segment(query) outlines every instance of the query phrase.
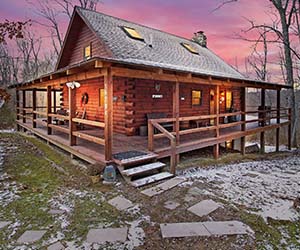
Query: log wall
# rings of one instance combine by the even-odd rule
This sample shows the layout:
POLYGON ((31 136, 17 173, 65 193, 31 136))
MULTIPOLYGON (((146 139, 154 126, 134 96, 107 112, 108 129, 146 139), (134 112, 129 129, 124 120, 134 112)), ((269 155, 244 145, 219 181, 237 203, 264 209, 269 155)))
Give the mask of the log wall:
MULTIPOLYGON (((133 79, 127 78, 113 77, 114 91, 114 110, 113 116, 114 132, 130 135, 138 135, 140 125, 147 125, 146 115, 149 113, 158 112, 166 113, 168 117, 172 117, 173 108, 172 99, 172 90, 174 82, 160 82, 151 80, 133 79), (152 95, 162 95, 162 98, 152 98, 152 95), (159 90, 154 87, 158 84, 161 86, 159 90)), ((185 116, 208 115, 210 108, 210 87, 206 85, 192 84, 184 84, 180 83, 180 117, 185 116), (198 106, 192 106, 192 90, 202 90, 202 104, 198 106)), ((80 82, 81 87, 76 90, 76 111, 81 115, 85 107, 81 103, 82 94, 87 93, 89 97, 88 105, 86 103, 86 111, 87 119, 99 121, 104 121, 104 107, 99 105, 100 88, 104 88, 103 81, 103 77, 91 80, 80 82)), ((233 95, 234 110, 240 110, 240 98, 241 88, 231 88, 233 95)), ((68 110, 68 89, 65 85, 63 98, 64 102, 64 108, 68 110)), ((224 101, 220 106, 220 113, 226 113, 225 107, 226 102, 224 101)), ((220 91, 225 91, 225 88, 220 88, 220 91)))

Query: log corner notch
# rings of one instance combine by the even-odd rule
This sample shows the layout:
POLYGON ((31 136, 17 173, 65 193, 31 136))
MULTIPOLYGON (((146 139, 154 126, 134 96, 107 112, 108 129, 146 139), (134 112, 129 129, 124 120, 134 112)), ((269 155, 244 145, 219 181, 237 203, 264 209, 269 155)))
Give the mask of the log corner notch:
POLYGON ((106 74, 104 76, 104 117, 105 125, 104 129, 105 147, 105 161, 110 162, 112 159, 112 155, 113 135, 113 77, 111 67, 108 67, 104 70, 106 70, 106 74))

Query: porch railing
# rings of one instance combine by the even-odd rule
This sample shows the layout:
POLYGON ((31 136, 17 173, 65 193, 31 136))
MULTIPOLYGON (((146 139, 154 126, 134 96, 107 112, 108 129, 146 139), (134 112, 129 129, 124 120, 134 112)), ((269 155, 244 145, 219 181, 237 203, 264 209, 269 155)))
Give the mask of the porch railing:
POLYGON ((192 140, 192 144, 189 145, 189 149, 193 151, 193 148, 200 148, 199 145, 204 145, 202 146, 217 144, 233 139, 240 138, 251 134, 286 125, 289 125, 290 130, 291 113, 290 108, 281 108, 279 109, 271 109, 255 110, 244 112, 239 111, 237 112, 198 116, 182 117, 178 118, 179 122, 201 121, 215 121, 210 125, 201 127, 184 129, 177 131, 169 131, 162 126, 165 123, 175 122, 177 118, 148 119, 148 150, 155 152, 154 143, 155 139, 167 138, 170 142, 169 151, 170 149, 170 170, 172 174, 176 172, 177 155, 180 153, 186 152, 182 146, 189 143, 180 143, 179 137, 176 137, 176 133, 179 136, 212 131, 216 133, 203 139, 192 140), (239 126, 241 127, 228 135, 224 134, 225 135, 220 134, 221 130, 228 129, 239 126), (228 117, 241 117, 233 122, 224 123, 224 118, 228 117), (257 123, 257 126, 247 127, 246 124, 257 123), (155 129, 159 131, 161 133, 155 133, 155 129), (253 116, 253 119, 249 116, 253 116))

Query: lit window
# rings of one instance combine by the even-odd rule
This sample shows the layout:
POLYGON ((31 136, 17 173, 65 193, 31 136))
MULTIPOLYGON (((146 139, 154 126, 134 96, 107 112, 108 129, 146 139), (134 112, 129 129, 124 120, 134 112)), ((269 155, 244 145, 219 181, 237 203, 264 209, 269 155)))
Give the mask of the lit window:
POLYGON ((140 40, 144 40, 142 36, 133 28, 126 27, 122 27, 123 29, 129 37, 140 40))
POLYGON ((231 109, 233 105, 232 92, 233 91, 227 90, 226 93, 226 109, 231 109))
POLYGON ((192 93, 192 103, 193 107, 195 104, 195 106, 199 105, 198 106, 202 104, 202 91, 197 90, 193 90, 192 93))
POLYGON ((183 47, 184 47, 189 51, 192 53, 197 54, 199 54, 197 50, 191 45, 186 43, 181 43, 183 47))
POLYGON ((84 47, 84 59, 87 60, 91 58, 91 45, 87 45, 89 46, 84 47))
POLYGON ((103 88, 102 87, 99 91, 99 106, 102 107, 104 106, 104 97, 105 93, 103 88))

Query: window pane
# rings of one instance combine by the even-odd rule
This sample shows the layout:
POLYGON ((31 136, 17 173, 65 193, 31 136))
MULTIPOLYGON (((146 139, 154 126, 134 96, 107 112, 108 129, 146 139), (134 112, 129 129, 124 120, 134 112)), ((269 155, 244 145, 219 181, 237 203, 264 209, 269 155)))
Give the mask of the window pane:
POLYGON ((201 91, 197 91, 193 90, 192 93, 192 105, 201 105, 202 92, 201 91))
POLYGON ((232 100, 232 91, 227 90, 226 93, 226 109, 228 109, 232 108, 232 103, 233 105, 232 100))
POLYGON ((197 50, 191 45, 186 43, 181 43, 184 47, 192 53, 197 54, 199 54, 197 50))
POLYGON ((104 106, 104 96, 105 92, 104 94, 104 89, 100 89, 99 94, 99 105, 100 107, 104 106))
POLYGON ((127 27, 123 27, 123 28, 127 34, 128 35, 132 38, 138 39, 140 40, 144 40, 142 37, 135 29, 127 27))
POLYGON ((91 46, 89 45, 90 46, 86 46, 84 49, 84 59, 89 59, 91 56, 91 46))

